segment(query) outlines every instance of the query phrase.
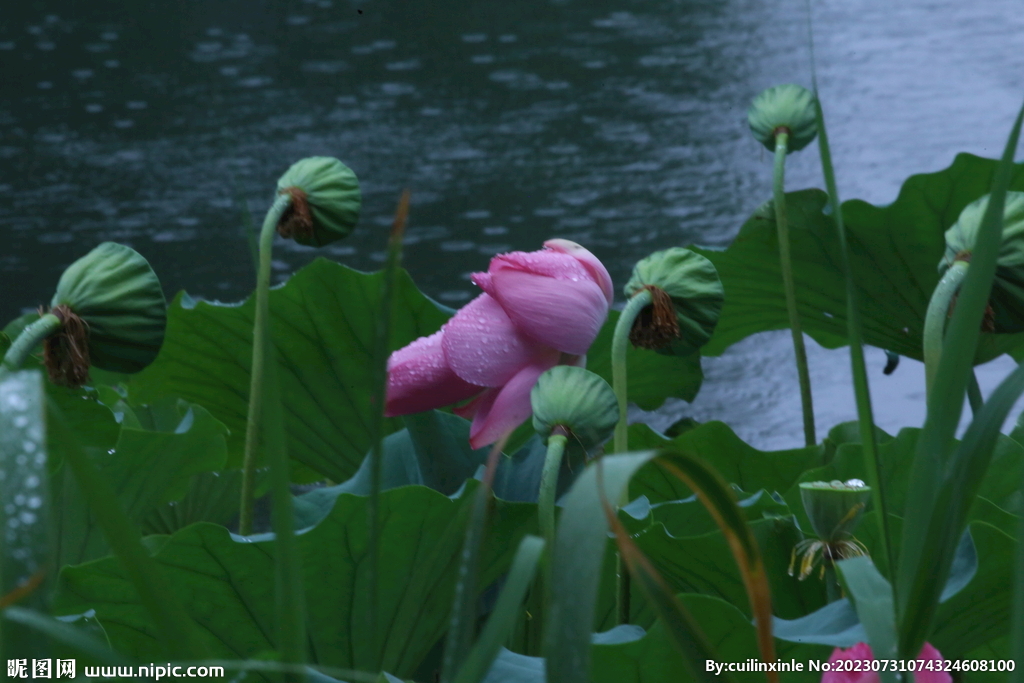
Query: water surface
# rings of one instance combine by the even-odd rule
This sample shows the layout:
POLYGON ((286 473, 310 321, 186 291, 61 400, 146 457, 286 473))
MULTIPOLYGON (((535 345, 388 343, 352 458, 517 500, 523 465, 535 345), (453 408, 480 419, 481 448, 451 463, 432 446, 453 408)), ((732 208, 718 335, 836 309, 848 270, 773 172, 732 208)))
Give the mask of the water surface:
MULTIPOLYGON (((170 294, 180 289, 212 299, 239 300, 251 290, 254 272, 241 218, 248 209, 258 222, 270 201, 275 180, 294 160, 307 155, 336 155, 358 172, 365 197, 361 225, 351 237, 319 252, 279 241, 273 263, 278 281, 321 254, 367 271, 379 267, 394 205, 402 188, 410 187, 414 202, 404 262, 424 292, 455 307, 477 294, 467 277, 503 250, 533 250, 553 235, 581 242, 604 260, 620 288, 636 259, 672 245, 726 246, 748 214, 770 195, 770 155, 751 139, 744 123, 749 100, 763 88, 781 82, 811 83, 804 4, 753 0, 522 0, 518 2, 409 0, 258 2, 182 0, 148 7, 106 0, 86 4, 60 1, 11 5, 0 28, 0 240, 0 320, 48 301, 61 269, 103 239, 128 243, 150 259, 170 294)), ((907 175, 942 169, 961 151, 998 157, 1024 89, 1024 18, 1016 1, 996 0, 970 5, 952 0, 813 1, 817 66, 843 197, 888 204, 907 175)), ((787 332, 760 335, 705 363, 706 385, 693 406, 677 403, 652 420, 659 425, 684 415, 725 420, 761 448, 800 443, 799 400, 787 332)), ((879 423, 889 431, 922 422, 923 380, 920 364, 905 360, 894 376, 882 377, 882 351, 868 349, 879 423)), ((811 363, 821 427, 854 417, 846 352, 820 350, 812 344, 811 363)), ((823 185, 814 149, 790 157, 789 188, 823 185)), ((987 391, 1012 364, 1004 358, 980 370, 987 391)))

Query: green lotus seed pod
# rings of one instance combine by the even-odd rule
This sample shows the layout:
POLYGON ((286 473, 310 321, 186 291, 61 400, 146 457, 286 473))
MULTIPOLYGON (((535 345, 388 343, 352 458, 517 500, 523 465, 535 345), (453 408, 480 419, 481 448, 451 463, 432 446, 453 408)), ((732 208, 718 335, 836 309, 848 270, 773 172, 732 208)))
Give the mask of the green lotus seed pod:
MULTIPOLYGON (((999 333, 1014 333, 1024 331, 1024 192, 1007 192, 1003 215, 1002 240, 997 261, 996 273, 984 322, 984 331, 999 333)), ((941 276, 956 260, 969 261, 976 242, 982 219, 990 197, 986 195, 965 207, 954 225, 945 232, 946 251, 937 268, 941 276)))
POLYGON ((611 386, 601 377, 580 367, 559 365, 541 374, 531 392, 534 430, 541 436, 546 439, 556 427, 563 427, 570 433, 569 442, 578 444, 588 453, 603 445, 613 434, 619 415, 617 400, 611 386))
POLYGON ((813 94, 805 88, 794 84, 785 84, 766 89, 755 98, 748 112, 748 120, 750 128, 755 138, 770 150, 774 152, 776 132, 781 128, 787 129, 789 134, 787 148, 787 153, 801 150, 815 138, 817 128, 813 94))
POLYGON ((44 349, 47 367, 55 382, 77 386, 85 381, 89 365, 115 372, 135 373, 154 361, 162 345, 166 325, 167 305, 159 280, 146 259, 129 247, 106 241, 69 266, 62 275, 51 303, 51 312, 62 321, 62 330, 47 338, 44 349))
POLYGON ((822 481, 801 483, 799 487, 803 504, 815 532, 820 539, 829 542, 836 542, 850 535, 858 523, 871 497, 871 488, 865 485, 863 481, 852 479, 845 482, 838 481, 826 482, 822 481))
POLYGON ((330 157, 310 157, 296 162, 280 178, 277 185, 277 194, 291 194, 292 203, 282 216, 277 226, 278 233, 283 237, 290 238, 306 246, 322 246, 345 237, 351 232, 357 223, 361 207, 361 194, 358 179, 353 171, 337 159, 330 157))
POLYGON ((636 264, 631 277, 625 287, 625 295, 630 298, 643 289, 651 290, 652 304, 641 311, 630 333, 630 339, 634 346, 651 349, 667 355, 686 355, 697 350, 709 340, 717 323, 724 300, 724 289, 714 265, 706 258, 685 248, 676 247, 654 253, 636 264))

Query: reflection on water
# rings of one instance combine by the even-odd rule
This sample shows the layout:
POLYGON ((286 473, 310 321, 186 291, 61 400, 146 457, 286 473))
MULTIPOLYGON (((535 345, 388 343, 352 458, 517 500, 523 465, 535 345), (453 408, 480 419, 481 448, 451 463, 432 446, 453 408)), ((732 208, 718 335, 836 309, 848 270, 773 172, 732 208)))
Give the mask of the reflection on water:
MULTIPOLYGON (((41 11, 24 4, 6 8, 0 38, 4 91, 0 116, 0 320, 48 300, 62 267, 103 239, 127 242, 150 258, 166 286, 224 300, 241 299, 252 287, 253 271, 242 225, 245 206, 260 220, 277 177, 297 158, 314 154, 338 155, 359 174, 365 191, 362 225, 350 238, 318 252, 279 242, 274 271, 280 279, 321 253, 361 269, 378 268, 397 195, 406 186, 414 196, 405 263, 425 292, 455 307, 476 295, 468 274, 485 268, 490 255, 512 249, 532 250, 553 235, 582 242, 606 262, 617 284, 625 282, 633 262, 656 249, 679 244, 724 246, 770 191, 770 159, 744 129, 746 104, 761 88, 780 82, 810 83, 803 5, 741 0, 430 2, 426 0, 194 2, 147 7, 116 0, 84 4, 63 0, 41 11)), ((1024 88, 1023 19, 1014 0, 992 0, 980 6, 946 0, 827 2, 813 2, 821 85, 844 197, 891 202, 904 176, 946 167, 958 150, 997 156, 1024 88)), ((799 443, 799 403, 788 343, 782 333, 745 343, 707 364, 708 381, 696 404, 668 411, 727 420, 755 444, 777 446, 799 443)), ((822 427, 853 416, 845 352, 820 351, 811 358, 822 427)), ((921 421, 920 374, 906 361, 892 378, 873 373, 883 426, 892 429, 921 421)), ((806 151, 790 161, 790 187, 820 186, 816 155, 806 151)))

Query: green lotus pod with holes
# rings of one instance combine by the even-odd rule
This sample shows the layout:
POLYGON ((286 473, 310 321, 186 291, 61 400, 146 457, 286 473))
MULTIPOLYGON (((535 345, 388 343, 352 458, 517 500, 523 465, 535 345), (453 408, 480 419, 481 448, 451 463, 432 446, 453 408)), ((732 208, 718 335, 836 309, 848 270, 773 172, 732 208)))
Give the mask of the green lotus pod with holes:
POLYGON ((612 435, 619 417, 618 403, 611 386, 601 377, 580 367, 560 365, 545 371, 538 379, 531 392, 531 404, 533 412, 533 426, 538 435, 546 439, 556 427, 564 427, 569 433, 569 445, 576 444, 589 453, 603 445, 612 435))
MULTIPOLYGON (((990 299, 992 331, 996 333, 1014 333, 1024 331, 1024 192, 1007 192, 1004 209, 1002 237, 990 299)), ((969 261, 990 196, 986 195, 964 208, 955 224, 945 232, 946 249, 938 267, 941 276, 958 260, 969 261)))
POLYGON ((163 342, 167 317, 167 305, 160 282, 147 260, 130 247, 106 241, 69 266, 62 274, 50 307, 66 306, 86 324, 89 362, 92 366, 115 372, 134 373, 144 368, 156 358, 163 342))
POLYGON ((814 95, 805 88, 794 84, 785 84, 766 89, 756 97, 748 111, 748 123, 755 138, 770 150, 774 152, 776 141, 776 131, 780 128, 788 129, 787 153, 801 150, 815 139, 817 128, 814 95))
POLYGON ((277 194, 291 194, 293 204, 286 210, 277 226, 278 233, 303 245, 319 247, 346 237, 354 228, 358 220, 361 208, 361 193, 358 179, 353 171, 339 160, 331 157, 309 157, 296 162, 282 175, 277 184, 277 194))
POLYGON ((652 349, 666 355, 687 355, 696 351, 709 340, 717 324, 724 300, 724 289, 716 269, 708 259, 688 249, 675 247, 649 255, 637 263, 625 288, 625 295, 630 298, 645 288, 651 290, 653 303, 640 312, 629 336, 635 346, 652 349))
POLYGON ((852 479, 845 482, 838 481, 826 482, 822 481, 801 483, 799 487, 802 501, 815 533, 821 540, 833 542, 849 537, 858 523, 871 498, 871 488, 859 480, 852 479))

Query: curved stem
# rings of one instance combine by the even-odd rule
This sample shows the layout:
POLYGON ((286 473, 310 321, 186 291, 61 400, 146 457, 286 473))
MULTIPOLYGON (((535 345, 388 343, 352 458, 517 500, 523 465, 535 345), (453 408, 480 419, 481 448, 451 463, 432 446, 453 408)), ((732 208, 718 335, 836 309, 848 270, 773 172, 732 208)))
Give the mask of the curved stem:
POLYGON ((968 270, 968 261, 956 261, 946 272, 936 286, 930 300, 926 315, 923 337, 923 349, 926 377, 926 403, 931 404, 931 391, 941 356, 945 327, 951 303, 961 286, 968 270))
POLYGON ((785 159, 788 152, 788 133, 784 131, 777 131, 773 175, 773 198, 779 245, 780 260, 787 310, 796 360, 802 407, 805 442, 808 447, 816 444, 816 438, 812 396, 806 351, 797 307, 791 255, 784 185, 785 159))
POLYGON ((556 431, 547 440, 547 451, 541 477, 538 501, 539 520, 541 532, 546 544, 549 549, 554 547, 555 526, 555 506, 557 483, 567 439, 563 428, 556 427, 556 431))
POLYGON ((629 340, 629 335, 635 321, 641 310, 652 303, 650 291, 645 289, 635 294, 627 303, 618 320, 614 332, 611 351, 611 360, 613 379, 613 386, 619 409, 619 416, 614 435, 614 451, 619 454, 628 451, 627 420, 627 363, 626 356, 629 340))
POLYGON ((240 508, 239 532, 243 535, 252 534, 257 452, 260 444, 260 427, 263 404, 263 389, 265 364, 269 342, 269 292, 271 272, 271 253, 276 227, 281 217, 292 201, 289 194, 278 195, 266 215, 259 238, 259 265, 255 298, 254 328, 252 364, 240 508))
POLYGON ((838 581, 836 569, 833 561, 827 557, 824 560, 824 578, 826 589, 827 602, 832 603, 842 598, 842 591, 838 581))
POLYGON ((20 369, 24 362, 31 353, 45 338, 58 331, 62 324, 59 318, 48 312, 37 320, 26 326, 14 341, 4 356, 0 365, 0 369, 10 372, 20 369))

